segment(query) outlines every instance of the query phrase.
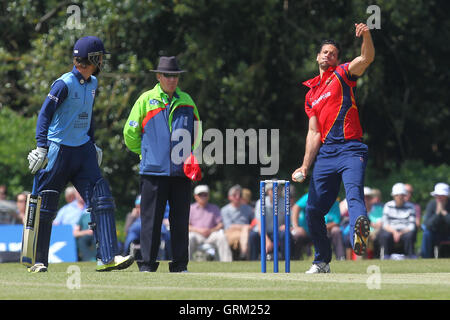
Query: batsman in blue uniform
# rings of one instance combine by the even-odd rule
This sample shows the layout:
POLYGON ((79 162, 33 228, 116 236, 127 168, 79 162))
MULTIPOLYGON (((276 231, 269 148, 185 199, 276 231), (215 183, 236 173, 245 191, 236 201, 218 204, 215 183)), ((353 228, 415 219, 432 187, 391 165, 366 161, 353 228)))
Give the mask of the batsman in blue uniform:
POLYGON ((29 272, 46 272, 48 267, 48 257, 52 223, 56 215, 60 193, 70 181, 83 198, 91 214, 91 226, 93 230, 97 248, 97 271, 107 271, 125 269, 133 263, 133 258, 129 256, 124 257, 119 254, 115 222, 115 204, 107 181, 103 178, 99 167, 102 159, 102 150, 96 146, 94 138, 93 113, 93 107, 98 83, 96 76, 101 70, 105 49, 101 40, 93 36, 87 36, 79 39, 75 44, 73 51, 73 69, 54 81, 40 111, 37 122, 36 134, 37 148, 31 151, 28 156, 30 173, 37 175, 37 190, 42 199, 38 237, 36 252, 36 264, 28 269, 29 272))

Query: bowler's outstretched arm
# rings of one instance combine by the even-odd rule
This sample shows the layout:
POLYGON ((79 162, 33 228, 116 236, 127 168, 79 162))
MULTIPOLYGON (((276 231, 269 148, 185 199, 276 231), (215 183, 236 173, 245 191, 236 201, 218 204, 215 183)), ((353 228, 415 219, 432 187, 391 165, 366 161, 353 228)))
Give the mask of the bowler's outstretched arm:
POLYGON ((375 54, 375 50, 371 36, 369 28, 365 24, 361 23, 359 24, 355 24, 355 29, 356 27, 355 33, 356 37, 363 36, 363 41, 361 47, 361 55, 352 60, 349 66, 349 71, 351 75, 360 76, 364 73, 367 68, 374 60, 375 54))

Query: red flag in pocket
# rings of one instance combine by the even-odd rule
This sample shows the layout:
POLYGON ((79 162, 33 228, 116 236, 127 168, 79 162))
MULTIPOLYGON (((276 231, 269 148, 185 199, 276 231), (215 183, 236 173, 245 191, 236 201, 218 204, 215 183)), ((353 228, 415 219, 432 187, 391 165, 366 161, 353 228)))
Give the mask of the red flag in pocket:
POLYGON ((199 181, 203 178, 202 177, 201 169, 198 162, 196 158, 192 153, 185 161, 183 165, 183 170, 185 174, 190 180, 195 181, 199 181))

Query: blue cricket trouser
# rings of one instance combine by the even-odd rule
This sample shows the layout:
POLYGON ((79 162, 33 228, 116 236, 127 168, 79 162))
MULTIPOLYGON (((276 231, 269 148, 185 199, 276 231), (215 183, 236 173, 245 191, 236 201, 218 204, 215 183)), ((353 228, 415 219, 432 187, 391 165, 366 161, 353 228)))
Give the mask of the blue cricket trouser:
POLYGON ((60 195, 68 183, 72 182, 74 186, 80 194, 85 202, 87 207, 91 207, 91 201, 94 186, 102 177, 100 170, 97 163, 97 157, 95 147, 93 143, 90 141, 85 144, 77 147, 73 147, 51 143, 47 154, 49 162, 45 168, 38 171, 38 186, 37 191, 42 197, 42 202, 40 215, 39 234, 36 251, 36 261, 48 266, 48 254, 53 220, 56 216, 59 199, 60 195))
POLYGON ((345 189, 350 221, 350 240, 353 247, 353 230, 357 217, 361 215, 367 216, 363 193, 364 183, 364 174, 368 157, 368 148, 364 143, 354 140, 350 140, 340 144, 323 144, 319 150, 310 181, 308 199, 306 210, 306 217, 311 237, 313 241, 315 249, 315 258, 313 263, 317 263, 321 262, 330 263, 332 256, 332 250, 330 241, 327 235, 327 231, 324 217, 328 212, 337 198, 342 180, 345 189))
POLYGON ((91 207, 91 198, 93 194, 93 188, 97 181, 102 178, 101 172, 97 162, 97 155, 95 147, 91 140, 84 144, 84 145, 73 147, 51 143, 48 153, 48 157, 49 161, 45 169, 39 171, 38 174, 39 175, 38 192, 45 190, 56 190, 61 194, 70 181, 80 194, 85 202, 87 207, 91 207))

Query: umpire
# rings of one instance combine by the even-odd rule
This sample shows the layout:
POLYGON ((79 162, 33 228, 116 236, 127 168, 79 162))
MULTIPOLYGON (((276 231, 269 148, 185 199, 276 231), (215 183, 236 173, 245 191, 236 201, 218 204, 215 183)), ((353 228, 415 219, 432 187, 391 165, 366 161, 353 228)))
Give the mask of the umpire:
POLYGON ((190 204, 191 200, 191 180, 196 180, 195 174, 187 172, 186 159, 188 159, 200 140, 201 134, 200 121, 197 108, 192 98, 178 87, 179 75, 185 71, 179 69, 176 57, 163 57, 159 61, 157 69, 151 71, 156 73, 157 83, 154 88, 142 94, 135 103, 125 124, 123 132, 125 144, 131 151, 140 155, 141 220, 142 226, 140 243, 141 247, 142 260, 138 261, 139 271, 144 272, 155 272, 158 267, 157 257, 160 244, 162 222, 167 201, 170 207, 169 215, 170 231, 173 259, 169 264, 169 272, 182 272, 187 271, 189 256, 188 250, 189 238, 188 233, 190 204))

